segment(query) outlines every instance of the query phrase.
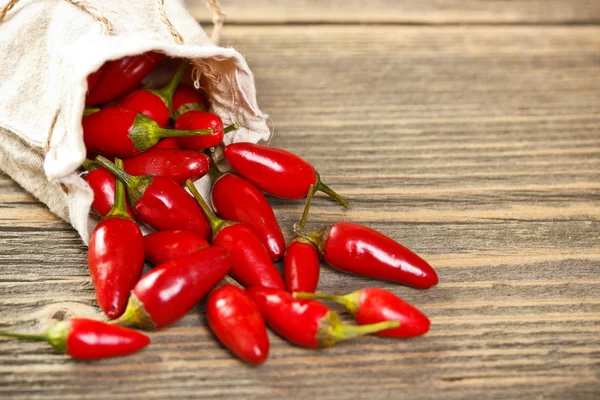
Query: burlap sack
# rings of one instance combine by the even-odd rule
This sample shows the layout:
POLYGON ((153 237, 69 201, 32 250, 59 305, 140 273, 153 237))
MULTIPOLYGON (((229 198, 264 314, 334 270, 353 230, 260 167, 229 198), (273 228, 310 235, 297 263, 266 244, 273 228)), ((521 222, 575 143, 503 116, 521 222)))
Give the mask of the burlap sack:
MULTIPOLYGON (((177 0, 94 0, 87 2, 76 0, 13 0, 0 13, 0 164, 0 168, 49 207, 51 211, 72 224, 86 243, 97 219, 89 217, 93 195, 87 184, 76 172, 86 155, 82 134, 81 119, 87 87, 86 76, 96 70, 106 61, 153 50, 175 57, 191 59, 198 67, 196 76, 208 92, 214 112, 227 124, 237 121, 241 126, 239 130, 226 136, 226 142, 267 140, 270 134, 266 122, 267 116, 258 109, 253 77, 243 57, 234 49, 215 46, 197 22, 177 0)), ((198 186, 206 191, 207 183, 202 181, 198 186)))

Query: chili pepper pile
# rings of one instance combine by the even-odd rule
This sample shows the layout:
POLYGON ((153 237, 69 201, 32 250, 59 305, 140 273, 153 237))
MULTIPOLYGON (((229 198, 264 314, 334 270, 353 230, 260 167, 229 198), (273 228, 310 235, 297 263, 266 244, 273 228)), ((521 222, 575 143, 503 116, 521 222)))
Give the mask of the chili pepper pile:
POLYGON ((353 222, 337 222, 311 234, 304 229, 313 195, 320 190, 346 208, 349 202, 324 183, 313 166, 291 152, 252 143, 233 143, 223 147, 223 154, 233 171, 222 173, 210 157, 215 146, 220 146, 228 133, 240 127, 236 124, 225 127, 220 117, 212 113, 205 93, 181 82, 189 65, 183 61, 168 83, 162 88, 143 88, 140 82, 166 58, 162 54, 152 52, 108 62, 88 78, 87 106, 82 122, 84 140, 88 153, 82 173, 94 194, 93 209, 102 219, 91 235, 87 261, 99 306, 110 322, 76 319, 60 323, 42 336, 0 332, 0 336, 47 341, 58 350, 76 358, 92 359, 130 354, 149 344, 149 337, 124 325, 152 331, 174 324, 206 297, 207 322, 217 338, 235 355, 252 366, 265 362, 269 353, 268 326, 291 343, 308 348, 328 347, 339 341, 367 334, 403 338, 424 335, 431 323, 423 313, 385 289, 367 288, 342 296, 317 293, 321 260, 339 271, 426 289, 438 283, 436 272, 426 261, 384 234, 353 222), (284 236, 265 194, 288 200, 306 199, 300 222, 293 227, 297 237, 286 247, 284 236), (346 307, 358 324, 344 324, 337 313, 318 300, 336 302, 346 307), (193 183, 208 173, 211 178, 210 208, 193 183), (155 231, 143 237, 139 224, 155 231), (143 275, 145 260, 155 267, 143 275), (274 263, 283 260, 283 277, 274 263))

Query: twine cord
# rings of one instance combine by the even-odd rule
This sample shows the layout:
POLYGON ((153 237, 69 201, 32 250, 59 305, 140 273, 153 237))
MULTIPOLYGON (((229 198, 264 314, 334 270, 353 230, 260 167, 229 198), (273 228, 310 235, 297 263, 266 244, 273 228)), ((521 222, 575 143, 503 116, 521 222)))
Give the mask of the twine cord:
POLYGON ((182 36, 176 29, 167 16, 166 11, 164 5, 165 0, 157 0, 157 8, 161 18, 161 20, 166 26, 173 38, 175 42, 179 44, 183 44, 184 40, 182 36))
MULTIPOLYGON (((91 16, 94 20, 100 24, 102 28, 103 34, 109 34, 109 35, 113 33, 113 27, 110 21, 104 16, 100 13, 98 9, 85 0, 66 0, 69 2, 91 16)), ((10 0, 7 4, 0 8, 0 22, 4 19, 6 15, 20 0, 10 0)))

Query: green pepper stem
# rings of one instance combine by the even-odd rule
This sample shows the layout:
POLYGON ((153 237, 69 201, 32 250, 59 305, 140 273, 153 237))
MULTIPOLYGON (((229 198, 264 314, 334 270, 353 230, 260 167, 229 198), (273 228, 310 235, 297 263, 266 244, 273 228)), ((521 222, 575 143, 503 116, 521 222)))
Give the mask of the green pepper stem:
POLYGON ((309 211, 312 200, 312 198, 316 190, 315 189, 314 185, 311 184, 307 195, 303 212, 301 219, 298 225, 299 230, 300 229, 304 228, 304 227, 306 223, 309 211))
POLYGON ((100 108, 95 108, 95 107, 93 108, 85 108, 83 114, 84 117, 87 116, 91 115, 101 110, 100 108))
POLYGON ((0 332, 0 336, 3 337, 9 337, 23 339, 27 340, 42 341, 48 341, 48 337, 47 334, 26 334, 1 331, 0 332))
POLYGON ((216 215, 208 205, 202 197, 194 185, 192 181, 188 179, 186 182, 187 187, 203 211, 209 222, 211 226, 213 233, 213 237, 218 231, 220 226, 227 221, 216 216, 216 215))
POLYGON ((315 185, 313 190, 316 192, 316 191, 320 191, 326 194, 335 200, 344 207, 348 208, 349 205, 347 201, 333 190, 321 181, 320 177, 317 173, 317 181, 315 185))
MULTIPOLYGON (((113 206, 105 218, 112 217, 118 217, 123 218, 130 219, 129 213, 127 212, 127 208, 125 196, 125 187, 123 183, 120 179, 116 181, 115 190, 115 197, 114 201, 113 206)), ((120 158, 115 158, 115 165, 121 170, 123 170, 123 162, 120 158)))
POLYGON ((133 177, 122 169, 121 169, 116 165, 104 157, 100 155, 96 157, 95 161, 101 165, 114 175, 118 179, 124 183, 125 185, 129 186, 133 184, 133 177))
POLYGON ((192 136, 208 136, 213 133, 213 129, 193 130, 179 130, 163 128, 157 125, 155 126, 148 126, 146 127, 148 135, 158 141, 160 139, 173 137, 192 136))
POLYGON ((302 231, 298 226, 297 224, 293 224, 293 229, 297 236, 298 237, 312 244, 317 248, 319 248, 319 244, 321 240, 323 233, 322 231, 315 231, 311 233, 307 234, 302 231))
POLYGON ((366 335, 389 329, 394 329, 400 327, 400 321, 384 321, 378 323, 354 326, 356 325, 337 324, 332 327, 330 331, 333 343, 343 340, 366 335))
POLYGON ((189 64, 190 63, 186 60, 181 62, 181 63, 168 83, 164 87, 155 90, 151 90, 151 92, 157 95, 164 101, 170 112, 171 110, 173 94, 181 81, 183 75, 189 64))
POLYGON ((224 128, 224 132, 225 134, 235 130, 239 129, 240 126, 239 125, 236 121, 235 123, 224 128))
POLYGON ((327 300, 332 301, 338 303, 342 305, 350 311, 350 313, 354 315, 358 310, 360 303, 360 294, 361 290, 359 290, 349 294, 340 296, 338 295, 334 295, 318 293, 302 292, 294 292, 293 295, 294 298, 304 299, 319 300, 327 300))
POLYGON ((90 172, 98 168, 99 167, 98 164, 91 160, 87 159, 85 159, 82 164, 83 168, 90 172))

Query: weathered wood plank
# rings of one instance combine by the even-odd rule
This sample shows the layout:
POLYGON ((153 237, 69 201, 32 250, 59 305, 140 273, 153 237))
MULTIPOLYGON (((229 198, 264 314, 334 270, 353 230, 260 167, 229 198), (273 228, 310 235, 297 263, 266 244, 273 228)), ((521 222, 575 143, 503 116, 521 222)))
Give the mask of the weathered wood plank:
MULTIPOLYGON (((495 24, 518 23, 534 24, 563 23, 595 23, 600 21, 600 4, 595 0, 447 0, 443 1, 429 0, 412 1, 408 0, 317 0, 303 0, 299 1, 283 0, 264 0, 256 1, 220 0, 229 23, 253 23, 262 24, 285 23, 398 23, 451 24, 460 23, 495 24)), ((203 0, 187 0, 188 7, 194 16, 204 23, 209 22, 212 18, 203 0)))
MULTIPOLYGON (((396 398, 499 399, 511 398, 594 399, 600 395, 600 128, 600 27, 310 27, 229 27, 224 39, 246 55, 256 75, 261 107, 272 115, 277 130, 273 145, 287 148, 311 160, 328 183, 350 199, 352 206, 346 211, 319 195, 309 216, 312 228, 341 218, 364 223, 395 237, 430 260, 440 274, 440 285, 425 292, 347 275, 323 267, 320 290, 342 293, 366 286, 383 286, 423 309, 432 318, 433 328, 427 336, 408 341, 368 337, 316 352, 292 347, 273 334, 270 360, 258 370, 243 366, 213 340, 205 322, 201 305, 173 328, 152 334, 153 346, 133 357, 90 363, 73 362, 36 343, 20 343, 0 339, 0 397, 57 398, 161 398, 327 399, 396 398)), ((67 315, 98 316, 93 291, 87 274, 85 249, 75 233, 5 177, 0 175, 0 329, 10 326, 34 332, 67 315)), ((288 238, 301 210, 301 203, 271 199, 288 238)))

